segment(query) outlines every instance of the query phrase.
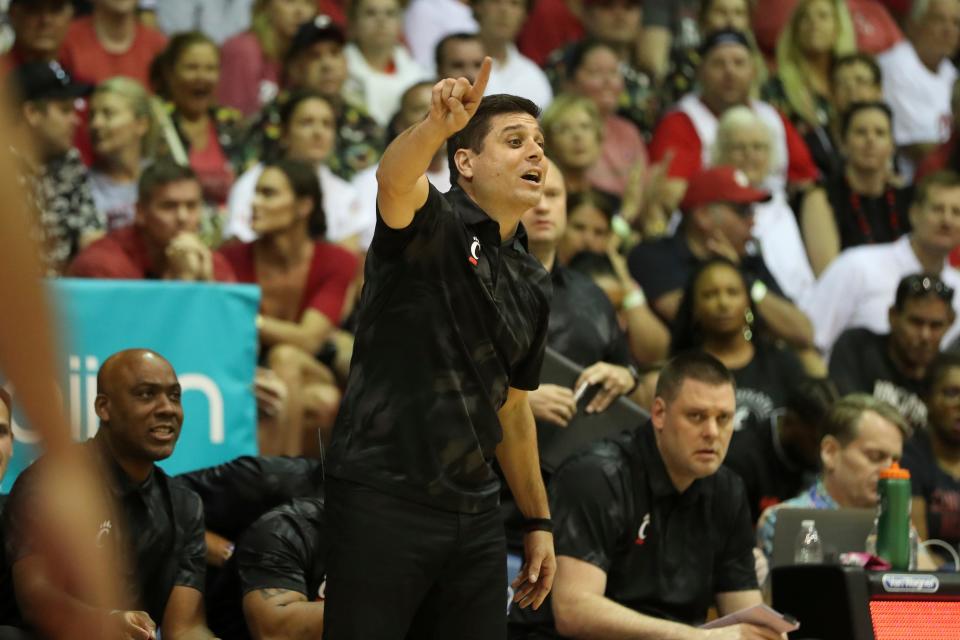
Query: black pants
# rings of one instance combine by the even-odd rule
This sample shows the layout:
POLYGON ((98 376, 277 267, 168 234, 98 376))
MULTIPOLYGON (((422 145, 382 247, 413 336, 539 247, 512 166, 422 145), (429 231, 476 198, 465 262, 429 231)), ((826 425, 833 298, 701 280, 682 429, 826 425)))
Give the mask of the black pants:
POLYGON ((357 484, 328 478, 325 503, 331 543, 327 564, 327 581, 323 638, 329 640, 502 640, 506 637, 505 604, 506 582, 504 532, 498 509, 474 515, 438 510, 392 496, 357 484))

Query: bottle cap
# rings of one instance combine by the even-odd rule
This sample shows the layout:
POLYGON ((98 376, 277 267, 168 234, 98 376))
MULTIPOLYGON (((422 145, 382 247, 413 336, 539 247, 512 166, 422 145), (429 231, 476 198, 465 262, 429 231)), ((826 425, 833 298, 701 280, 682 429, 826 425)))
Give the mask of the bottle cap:
POLYGON ((909 470, 904 468, 901 468, 895 460, 888 468, 881 471, 880 474, 880 479, 904 479, 909 480, 911 476, 909 470))

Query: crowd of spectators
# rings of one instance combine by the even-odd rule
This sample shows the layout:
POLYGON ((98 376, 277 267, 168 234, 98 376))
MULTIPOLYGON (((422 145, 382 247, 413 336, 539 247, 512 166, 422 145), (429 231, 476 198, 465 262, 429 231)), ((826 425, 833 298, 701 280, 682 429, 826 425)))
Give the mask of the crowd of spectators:
MULTIPOLYGON (((160 353, 125 351, 104 363, 98 382, 100 433, 89 446, 101 457, 132 532, 145 527, 155 541, 135 540, 131 598, 103 623, 117 638, 162 627, 164 639, 187 638, 208 626, 223 637, 292 638, 322 629, 324 547, 322 485, 317 463, 329 441, 349 370, 366 254, 378 229, 376 170, 385 146, 428 113, 434 81, 446 77, 476 78, 486 55, 493 61, 487 93, 518 94, 539 106, 549 169, 541 202, 523 217, 530 252, 550 274, 553 289, 547 345, 585 370, 574 387, 543 383, 529 398, 538 425, 568 426, 578 413, 600 413, 620 397, 630 398, 654 416, 630 444, 603 444, 548 478, 557 518, 560 567, 552 619, 509 614, 514 637, 567 637, 648 628, 613 606, 690 625, 702 622, 716 594, 721 611, 749 601, 726 597, 758 586, 751 559, 742 551, 746 519, 755 529, 758 555, 769 554, 778 503, 816 508, 875 507, 879 468, 901 458, 914 476, 914 524, 919 535, 960 543, 960 294, 960 80, 960 0, 0 0, 0 78, 17 126, 8 146, 16 161, 48 277, 254 283, 261 288, 255 394, 259 456, 172 480, 152 464, 171 454, 182 419, 176 375, 160 353), (658 467, 638 485, 677 502, 659 514, 661 533, 679 508, 703 493, 718 492, 732 545, 698 548, 698 562, 724 564, 703 586, 666 595, 630 582, 628 565, 645 579, 659 574, 636 555, 601 552, 574 530, 591 529, 606 545, 643 514, 613 512, 623 488, 588 495, 601 467, 609 483, 630 483, 630 465, 658 467), (681 488, 666 441, 689 380, 712 388, 735 382, 735 410, 724 418, 717 451, 731 473, 700 475, 681 488), (164 425, 147 424, 124 395, 151 376, 150 394, 164 425), (692 352, 707 353, 731 373, 728 381, 708 360, 680 366, 662 386, 655 383, 666 362, 692 352), (601 389, 584 403, 574 392, 585 381, 601 389), (595 620, 582 602, 605 596, 595 620), (247 481, 263 488, 254 495, 234 491, 247 481), (206 590, 207 623, 196 595, 206 590), (563 567, 584 584, 565 583, 563 567)), ((55 602, 94 615, 61 588, 21 534, 16 506, 29 498, 29 471, 18 482, 6 516, 7 586, 16 586, 18 607, 7 607, 0 624, 42 626, 42 608, 55 602)), ((0 477, 11 455, 10 397, 0 392, 0 477)), ((450 165, 441 149, 427 175, 441 192, 451 188, 450 165)))

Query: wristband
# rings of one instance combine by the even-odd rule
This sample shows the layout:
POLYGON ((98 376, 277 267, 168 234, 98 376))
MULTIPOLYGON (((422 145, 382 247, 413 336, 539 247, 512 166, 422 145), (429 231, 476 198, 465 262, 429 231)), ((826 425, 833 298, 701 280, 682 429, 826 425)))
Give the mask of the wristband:
POLYGON ((534 531, 543 531, 551 533, 553 532, 553 521, 549 518, 525 518, 522 524, 522 529, 526 534, 534 531))
POLYGON ((622 239, 625 240, 629 239, 631 232, 631 225, 624 217, 619 214, 615 214, 611 220, 611 229, 613 233, 622 239))
POLYGON ((642 289, 636 288, 625 296, 621 304, 621 309, 625 311, 629 311, 635 308, 642 306, 646 304, 646 298, 642 289))
POLYGON ((754 281, 753 285, 751 286, 750 293, 751 300, 756 304, 760 304, 761 302, 766 296, 768 292, 768 287, 764 282, 758 279, 754 281))

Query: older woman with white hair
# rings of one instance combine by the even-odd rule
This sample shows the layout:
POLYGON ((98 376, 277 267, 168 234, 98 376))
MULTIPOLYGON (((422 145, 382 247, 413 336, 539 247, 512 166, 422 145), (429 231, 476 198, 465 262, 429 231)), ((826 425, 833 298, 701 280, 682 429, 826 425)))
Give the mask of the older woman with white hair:
MULTIPOLYGON (((782 181, 771 178, 773 146, 771 132, 764 122, 749 107, 739 106, 727 110, 719 121, 717 139, 712 151, 714 165, 730 165, 740 169, 753 187, 771 191, 771 201, 754 205, 754 220, 753 235, 768 267, 787 296, 797 302, 804 297, 815 281, 794 212, 791 208, 782 181)), ((817 193, 807 195, 825 200, 818 189, 817 193)))

